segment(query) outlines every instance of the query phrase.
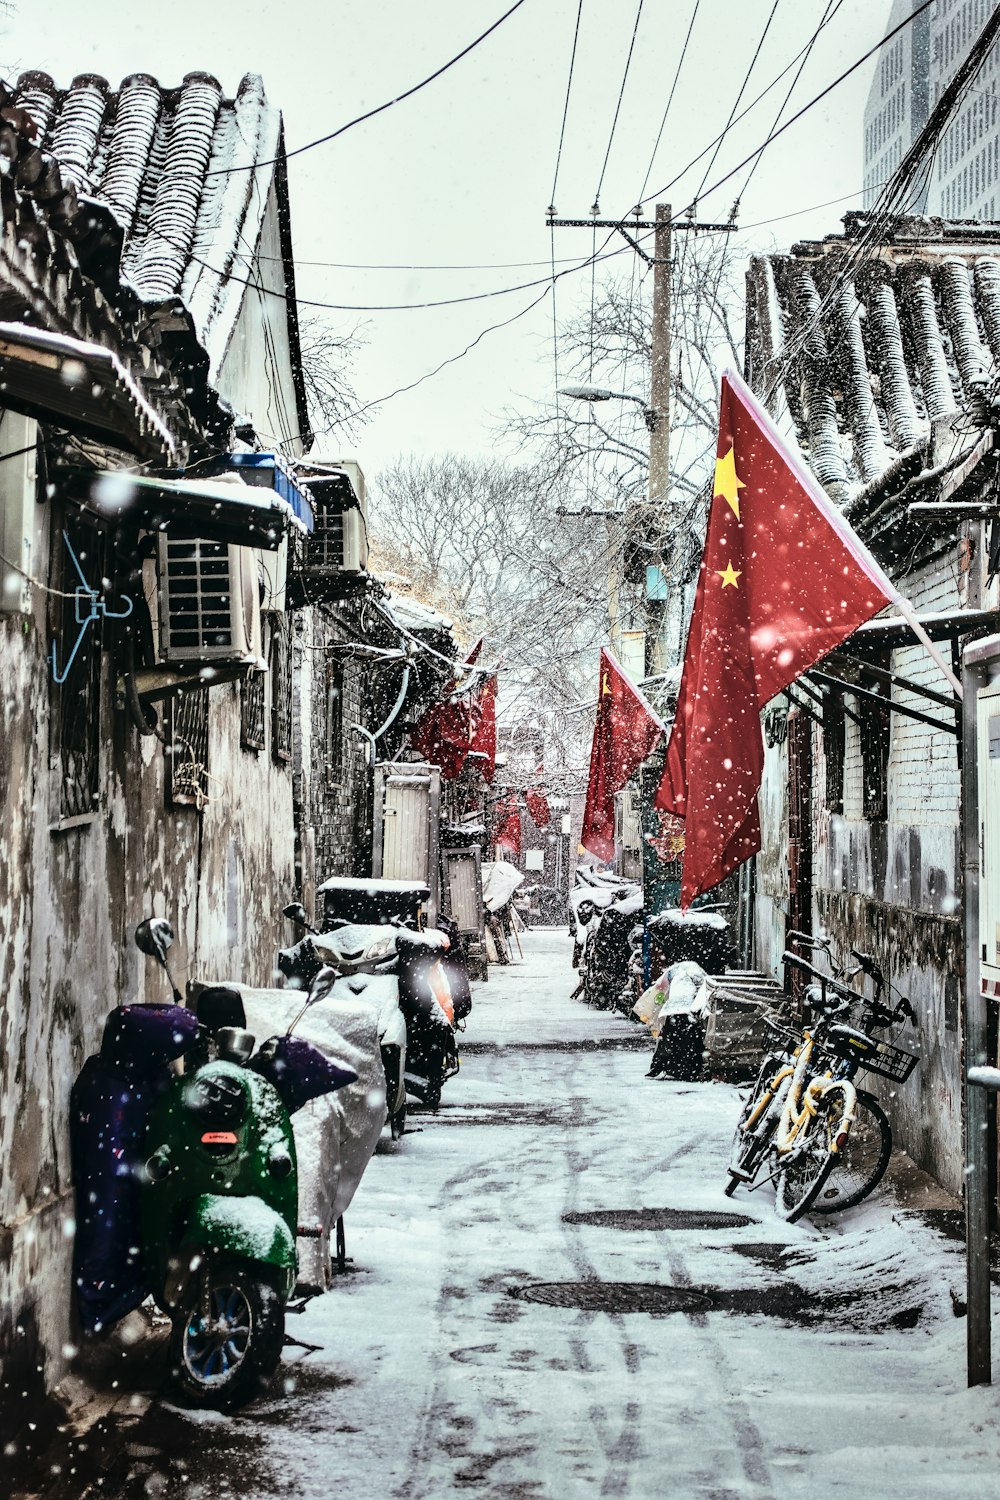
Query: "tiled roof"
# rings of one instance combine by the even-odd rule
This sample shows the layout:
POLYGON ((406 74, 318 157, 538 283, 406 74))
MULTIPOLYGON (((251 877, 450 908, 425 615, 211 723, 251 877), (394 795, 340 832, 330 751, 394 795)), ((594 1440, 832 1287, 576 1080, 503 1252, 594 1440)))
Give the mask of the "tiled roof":
POLYGON ((197 337, 209 353, 215 375, 244 291, 245 259, 256 247, 267 194, 282 141, 280 115, 266 100, 261 79, 253 74, 243 78, 234 100, 225 98, 220 83, 208 73, 189 73, 178 88, 166 89, 147 73, 132 74, 115 91, 99 75, 81 74, 63 91, 43 72, 26 72, 16 82, 14 104, 35 126, 34 145, 55 159, 63 185, 79 200, 95 200, 109 209, 120 232, 119 273, 142 299, 154 302, 180 295, 191 314, 197 337), (227 281, 235 269, 237 282, 227 281))
POLYGON ((895 474, 905 477, 931 467, 935 460, 935 434, 947 429, 949 453, 964 431, 970 444, 986 424, 1000 369, 1000 226, 921 219, 897 221, 890 242, 856 254, 864 216, 848 215, 845 235, 795 245, 790 253, 753 259, 748 277, 747 372, 754 390, 769 397, 781 420, 787 408, 802 452, 829 493, 842 504, 890 485, 895 474))

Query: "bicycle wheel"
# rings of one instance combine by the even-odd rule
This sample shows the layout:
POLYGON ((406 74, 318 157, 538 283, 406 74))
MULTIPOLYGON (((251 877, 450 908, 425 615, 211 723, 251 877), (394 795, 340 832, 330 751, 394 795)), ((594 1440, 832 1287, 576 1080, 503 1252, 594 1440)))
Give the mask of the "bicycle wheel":
POLYGON ((888 1166, 892 1148, 892 1134, 889 1121, 876 1099, 869 1093, 858 1091, 855 1119, 844 1147, 836 1156, 833 1171, 813 1205, 816 1213, 834 1213, 855 1206, 870 1194, 880 1182, 888 1166))
POLYGON ((810 1210, 834 1169, 837 1158, 830 1148, 837 1132, 844 1105, 843 1095, 839 1089, 832 1089, 820 1102, 817 1112, 803 1129, 792 1148, 784 1153, 773 1152, 772 1157, 775 1179, 777 1214, 784 1220, 793 1223, 810 1210))
POLYGON ((743 1107, 733 1138, 730 1157, 729 1178, 724 1190, 726 1196, 732 1196, 739 1184, 752 1182, 767 1150, 778 1114, 773 1108, 749 1133, 745 1128, 774 1077, 785 1061, 785 1057, 772 1055, 765 1059, 743 1107))

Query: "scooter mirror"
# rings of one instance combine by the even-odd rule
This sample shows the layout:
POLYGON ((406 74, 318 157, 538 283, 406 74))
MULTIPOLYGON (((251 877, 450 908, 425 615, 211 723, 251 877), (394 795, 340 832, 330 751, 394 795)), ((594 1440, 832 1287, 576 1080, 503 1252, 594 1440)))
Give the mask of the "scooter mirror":
POLYGON ((291 903, 282 908, 282 915, 299 925, 305 927, 309 927, 308 917, 304 906, 300 903, 291 903))
POLYGON ((166 918, 148 918, 138 924, 135 931, 135 943, 143 953, 158 960, 162 964, 166 965, 166 955, 174 940, 174 934, 171 924, 166 918))

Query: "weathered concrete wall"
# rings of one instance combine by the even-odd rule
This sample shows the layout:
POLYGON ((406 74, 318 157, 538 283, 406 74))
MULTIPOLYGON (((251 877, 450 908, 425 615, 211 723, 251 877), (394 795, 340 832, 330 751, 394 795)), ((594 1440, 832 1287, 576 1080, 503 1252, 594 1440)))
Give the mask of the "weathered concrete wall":
MULTIPOLYGON (((962 1159, 960 999, 964 964, 960 909, 960 777, 956 737, 895 713, 891 713, 887 820, 869 820, 863 816, 861 747, 858 726, 846 721, 843 813, 834 813, 826 806, 826 761, 821 729, 814 727, 812 801, 814 930, 831 935, 835 952, 846 957, 851 946, 874 952, 892 983, 911 998, 919 1021, 899 1034, 899 1045, 918 1053, 922 1061, 904 1086, 866 1076, 864 1083, 880 1096, 890 1113, 898 1144, 953 1193, 962 1191, 962 1159)), ((757 863, 756 965, 781 979, 780 959, 789 907, 787 761, 784 743, 767 747, 760 801, 763 847, 757 863)), ((927 559, 906 578, 907 594, 922 612, 966 605, 967 579, 956 550, 927 559)), ((892 653, 892 669, 904 678, 943 692, 942 676, 923 647, 912 646, 892 653)), ((893 698, 926 713, 950 717, 918 694, 894 686, 893 698)))
POLYGON ((236 267, 236 274, 258 281, 262 290, 249 289, 219 371, 218 388, 239 414, 251 420, 263 443, 282 443, 286 452, 302 453, 294 385, 291 374, 291 359, 276 189, 272 183, 258 248, 259 259, 249 277, 245 264, 236 267))
MULTIPOLYGON (((960 775, 956 737, 894 712, 891 717, 887 820, 865 820, 862 809, 862 773, 859 729, 848 720, 845 740, 844 815, 831 814, 824 805, 825 765, 820 731, 814 741, 814 899, 817 924, 834 938, 835 949, 846 955, 851 945, 875 952, 890 980, 911 999, 919 1021, 899 1035, 899 1044, 920 1054, 921 1063, 903 1087, 884 1080, 872 1085, 890 1112, 898 1144, 953 1193, 962 1191, 962 1159, 960 1000, 964 962, 960 914, 960 775)), ((941 610, 965 603, 965 577, 953 552, 927 560, 906 578, 907 593, 921 611, 941 610)), ((941 675, 924 648, 915 646, 893 652, 892 670, 937 692, 944 688, 941 675)), ((931 716, 950 717, 917 694, 894 686, 893 698, 931 716)))
MULTIPOLYGON (((106 1014, 120 1001, 163 995, 163 979, 132 945, 134 926, 149 913, 169 916, 178 938, 171 956, 176 982, 236 977, 260 986, 271 982, 276 945, 285 935, 277 914, 294 887, 294 833, 291 767, 240 747, 240 690, 220 684, 209 693, 209 804, 203 812, 167 804, 168 771, 159 739, 141 736, 115 704, 115 684, 108 652, 102 653, 99 798, 94 816, 55 833, 49 829, 58 805, 58 736, 50 715, 52 688, 48 652, 57 618, 54 599, 34 586, 29 615, 0 614, 0 1406, 4 1441, 24 1415, 12 1397, 26 1391, 29 1405, 63 1373, 74 1339, 70 1302, 72 1214, 68 1143, 69 1089, 84 1059, 97 1045, 106 1014)), ((238 411, 249 412, 270 437, 294 437, 297 429, 286 324, 253 293, 247 297, 224 372, 223 389, 238 411)), ((33 575, 48 579, 50 553, 60 522, 58 495, 34 505, 33 575)), ((280 254, 273 203, 261 247, 266 254, 280 254)), ((267 261, 267 277, 280 276, 280 265, 267 261)))

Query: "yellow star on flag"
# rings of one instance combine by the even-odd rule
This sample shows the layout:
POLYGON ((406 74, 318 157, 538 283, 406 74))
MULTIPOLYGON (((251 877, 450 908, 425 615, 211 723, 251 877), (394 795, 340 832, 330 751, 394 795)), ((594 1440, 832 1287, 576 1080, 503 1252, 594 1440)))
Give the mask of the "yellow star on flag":
POLYGON ((741 575, 741 571, 733 569, 731 562, 727 562, 725 570, 715 570, 722 581, 722 588, 729 586, 738 587, 738 579, 741 575))
POLYGON ((740 519, 739 498, 739 490, 747 486, 737 475, 735 467, 734 448, 731 444, 728 452, 723 458, 716 458, 713 497, 723 497, 730 506, 738 520, 740 519))

